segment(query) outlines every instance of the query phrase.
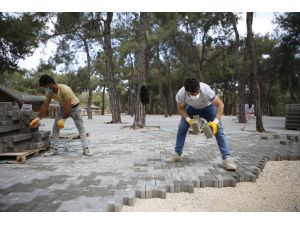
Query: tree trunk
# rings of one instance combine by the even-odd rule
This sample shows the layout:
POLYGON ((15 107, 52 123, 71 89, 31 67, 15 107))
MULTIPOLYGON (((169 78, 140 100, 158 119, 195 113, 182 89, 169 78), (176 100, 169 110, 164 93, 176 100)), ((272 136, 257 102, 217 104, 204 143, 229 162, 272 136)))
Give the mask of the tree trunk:
POLYGON ((172 116, 172 113, 173 115, 175 111, 174 96, 173 85, 172 80, 170 68, 171 70, 171 68, 169 60, 167 60, 167 77, 168 93, 168 115, 171 116, 172 116))
POLYGON ((239 33, 237 27, 237 21, 234 21, 233 26, 233 27, 235 34, 235 49, 234 66, 236 77, 238 84, 238 97, 237 95, 238 101, 238 113, 239 123, 246 123, 245 110, 245 82, 243 74, 241 73, 240 62, 240 56, 239 52, 240 40, 239 33))
POLYGON ((158 69, 158 80, 157 78, 158 84, 158 88, 161 102, 160 102, 162 106, 164 117, 168 117, 168 111, 167 100, 163 92, 162 84, 162 80, 161 77, 163 73, 161 73, 161 66, 159 56, 159 43, 156 43, 155 46, 156 52, 155 59, 155 63, 158 69))
POLYGON ((102 97, 102 102, 101 115, 104 115, 105 113, 105 93, 106 85, 103 86, 102 97))
POLYGON ((113 16, 113 12, 109 12, 108 11, 106 20, 104 22, 104 29, 103 33, 104 37, 104 49, 105 57, 106 75, 106 79, 108 86, 109 95, 110 107, 112 115, 112 119, 111 123, 121 123, 120 109, 119 98, 116 87, 116 82, 115 78, 113 74, 113 63, 112 58, 111 37, 111 24, 113 16))
POLYGON ((254 97, 255 95, 254 103, 255 107, 256 123, 256 131, 259 132, 264 132, 265 130, 263 126, 262 115, 261 111, 260 98, 260 90, 259 81, 257 73, 256 56, 255 48, 254 43, 252 28, 253 16, 253 12, 247 12, 247 18, 246 16, 247 26, 247 38, 248 50, 250 55, 251 67, 251 76, 253 77, 254 85, 254 97))
POLYGON ((87 59, 87 80, 88 94, 87 111, 88 119, 92 119, 92 111, 91 107, 92 103, 92 91, 90 77, 91 79, 91 60, 89 51, 89 47, 86 39, 84 38, 82 38, 84 45, 84 47, 87 59))
POLYGON ((142 128, 145 126, 146 114, 145 109, 146 105, 141 103, 140 93, 141 93, 140 89, 144 84, 147 88, 146 82, 147 70, 146 72, 147 58, 146 60, 147 52, 147 25, 148 13, 142 12, 140 14, 140 22, 138 26, 137 36, 138 42, 137 64, 138 70, 138 90, 135 106, 135 113, 134 122, 132 126, 134 129, 138 128, 142 128))

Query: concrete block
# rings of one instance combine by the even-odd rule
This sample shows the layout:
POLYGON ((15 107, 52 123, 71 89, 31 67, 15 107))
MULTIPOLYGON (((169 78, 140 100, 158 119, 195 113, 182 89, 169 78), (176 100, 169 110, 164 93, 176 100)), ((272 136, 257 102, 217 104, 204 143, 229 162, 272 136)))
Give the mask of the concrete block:
POLYGON ((18 130, 20 130, 20 124, 13 124, 5 126, 0 126, 0 133, 8 132, 18 130))
POLYGON ((200 187, 203 188, 205 187, 205 177, 199 176, 200 183, 200 187))
POLYGON ((135 192, 133 191, 126 191, 123 198, 123 203, 124 205, 133 206, 135 202, 135 192))
POLYGON ((279 139, 280 137, 280 135, 279 134, 275 134, 273 135, 274 139, 279 139))
POLYGON ((13 116, 9 118, 13 121, 20 121, 20 119, 18 115, 13 115, 13 116))
POLYGON ((121 212, 123 207, 123 199, 119 198, 114 198, 108 201, 108 212, 121 212))
POLYGON ((138 186, 136 192, 136 197, 143 199, 147 198, 146 197, 146 191, 145 193, 146 187, 144 186, 138 186))
POLYGON ((13 136, 15 135, 7 135, 2 137, 2 142, 7 143, 7 142, 11 142, 13 140, 13 136))
POLYGON ((50 136, 42 138, 32 138, 31 141, 34 142, 43 142, 50 141, 50 136))
POLYGON ((159 198, 166 199, 166 189, 163 187, 153 187, 152 192, 152 198, 159 198))
POLYGON ((30 133, 20 133, 22 134, 14 135, 13 138, 13 142, 17 142, 31 139, 32 138, 32 134, 30 133))
POLYGON ((244 182, 244 176, 243 172, 236 170, 238 171, 231 172, 231 174, 230 172, 231 176, 233 176, 237 183, 238 182, 244 182))
POLYGON ((30 149, 37 149, 49 146, 50 145, 50 141, 46 142, 44 142, 30 143, 30 149))
POLYGON ((192 180, 194 187, 195 187, 199 188, 200 186, 200 180, 195 178, 195 179, 192 180))
POLYGON ((268 140, 268 136, 264 136, 266 135, 262 136, 261 135, 261 139, 266 140, 268 140))
POLYGON ((257 177, 256 176, 256 175, 250 172, 245 172, 245 180, 243 181, 248 182, 255 182, 257 177))
POLYGON ((174 182, 172 181, 168 182, 170 181, 166 182, 165 181, 166 187, 166 191, 170 193, 174 193, 175 189, 174 191, 175 188, 174 187, 174 182))
POLYGON ((0 102, 0 106, 3 107, 3 106, 7 107, 12 106, 12 102, 0 102))
POLYGON ((223 176, 221 175, 215 175, 216 179, 217 177, 218 183, 218 188, 222 188, 224 184, 223 183, 223 176))
POLYGON ((208 187, 218 187, 218 181, 216 177, 214 176, 208 176, 207 178, 206 176, 205 182, 205 186, 208 187))
POLYGON ((210 126, 204 126, 202 129, 202 130, 204 134, 207 139, 212 138, 214 135, 213 134, 210 126))
POLYGON ((49 137, 51 132, 49 131, 40 131, 36 132, 33 132, 32 135, 33 138, 42 138, 49 137))
POLYGON ((289 140, 280 140, 280 142, 279 143, 283 145, 287 145, 293 143, 289 140))
POLYGON ((0 121, 0 126, 3 126, 7 125, 9 121, 0 121))
POLYGON ((20 111, 19 106, 12 106, 12 110, 15 111, 19 112, 20 111))
POLYGON ((179 193, 181 190, 181 181, 176 180, 175 182, 174 180, 174 191, 175 193, 179 193))
POLYGON ((223 175, 223 187, 236 187, 236 180, 233 176, 227 175, 223 175))
POLYGON ((22 142, 18 143, 15 143, 13 147, 7 147, 7 151, 12 152, 18 152, 26 150, 27 150, 31 149, 29 147, 29 143, 27 142, 21 143, 22 142))
POLYGON ((152 186, 146 186, 145 189, 145 198, 147 199, 152 198, 152 192, 154 187, 152 186))
POLYGON ((33 111, 20 111, 20 114, 24 116, 31 116, 33 113, 33 111))
POLYGON ((7 111, 7 115, 9 116, 13 116, 14 112, 12 111, 7 111))
POLYGON ((192 182, 190 181, 184 181, 183 183, 182 181, 181 187, 181 191, 185 192, 194 193, 194 186, 192 182))

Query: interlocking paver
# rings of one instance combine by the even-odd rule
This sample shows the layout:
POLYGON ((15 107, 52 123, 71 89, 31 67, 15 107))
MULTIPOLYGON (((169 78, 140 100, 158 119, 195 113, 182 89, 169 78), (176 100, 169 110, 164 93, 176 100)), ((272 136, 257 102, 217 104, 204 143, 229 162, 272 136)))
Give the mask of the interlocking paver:
MULTIPOLYGON (((253 120, 247 125, 245 131, 240 130, 241 125, 237 123, 234 117, 223 117, 223 122, 229 145, 232 151, 232 156, 239 168, 233 172, 224 170, 218 148, 215 139, 206 139, 203 134, 194 135, 188 134, 184 148, 183 161, 173 164, 167 164, 163 161, 174 149, 178 124, 180 117, 176 116, 166 119, 162 116, 147 116, 147 127, 141 130, 132 130, 121 124, 104 124, 112 118, 108 115, 106 116, 96 117, 92 120, 85 120, 85 126, 90 135, 88 139, 90 146, 94 151, 94 157, 90 158, 82 155, 80 140, 74 140, 70 143, 62 142, 59 155, 51 157, 33 157, 22 165, 2 164, 0 178, 0 211, 121 211, 123 205, 134 205, 136 198, 166 198, 166 193, 183 192, 193 193, 195 188, 214 187, 218 188, 227 187, 235 187, 237 182, 255 182, 268 160, 300 160, 299 131, 292 131, 284 130, 284 118, 276 119, 269 118, 265 120, 265 127, 268 132, 262 134, 255 132, 255 121, 253 120), (282 127, 280 130, 271 127, 282 127), (159 128, 150 126, 161 126, 159 128)), ((53 119, 44 119, 42 129, 46 131, 52 129, 53 119)), ((71 120, 67 120, 64 132, 73 132, 77 130, 71 120)), ((122 115, 122 121, 130 125, 133 121, 133 117, 122 115)), ((44 133, 40 131, 33 134, 37 141, 42 140, 44 133)))

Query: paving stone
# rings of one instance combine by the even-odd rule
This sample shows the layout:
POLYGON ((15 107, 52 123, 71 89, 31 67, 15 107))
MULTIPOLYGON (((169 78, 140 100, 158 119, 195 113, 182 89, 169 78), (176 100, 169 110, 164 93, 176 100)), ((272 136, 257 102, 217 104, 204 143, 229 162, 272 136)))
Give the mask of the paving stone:
POLYGON ((12 106, 12 102, 0 102, 0 107, 8 107, 12 106))
POLYGON ((280 142, 279 143, 283 145, 287 145, 292 143, 291 142, 290 140, 280 140, 280 142))
POLYGON ((205 179, 205 187, 218 187, 218 181, 216 177, 211 175, 208 175, 205 179))
POLYGON ((47 142, 42 142, 30 143, 30 149, 37 149, 46 147, 50 145, 50 141, 45 141, 47 142))
POLYGON ((136 191, 136 197, 138 198, 145 199, 146 197, 146 186, 144 186, 140 185, 142 186, 137 186, 136 191))
POLYGON ((32 135, 33 138, 42 138, 49 137, 51 133, 50 131, 40 131, 36 132, 33 132, 32 135))
POLYGON ((192 181, 183 181, 181 184, 181 191, 184 192, 194 193, 194 185, 192 181))
POLYGON ((182 185, 181 181, 177 180, 175 180, 174 183, 174 192, 177 193, 181 192, 181 185, 182 185))
MULTIPOLYGON (((263 134, 268 137, 268 141, 260 139, 262 135, 247 131, 234 133, 229 133, 228 137, 232 152, 232 156, 236 158, 238 169, 233 172, 227 171, 223 168, 219 150, 214 139, 206 140, 203 135, 195 136, 188 135, 185 145, 183 162, 172 164, 167 164, 163 162, 173 148, 176 137, 177 124, 167 125, 172 127, 172 131, 168 130, 138 132, 140 131, 119 132, 120 125, 108 125, 93 119, 93 121, 85 120, 87 131, 94 131, 88 140, 94 150, 95 156, 91 158, 83 157, 81 151, 81 145, 80 140, 74 140, 69 144, 79 149, 53 157, 35 157, 20 168, 8 166, 1 170, 0 179, 6 182, 0 182, 1 198, 7 203, 0 209, 14 209, 19 212, 25 207, 16 207, 21 200, 17 194, 23 194, 29 200, 24 200, 33 212, 45 208, 57 211, 54 201, 62 204, 66 201, 87 195, 90 199, 101 195, 98 210, 103 211, 121 211, 123 205, 134 205, 135 198, 166 198, 166 192, 193 192, 195 187, 235 187, 237 182, 255 182, 268 160, 300 160, 300 146, 293 134, 289 140, 285 133, 279 134, 277 140, 274 134, 263 134), (33 198, 29 190, 39 190, 39 196, 44 196, 39 202, 29 201, 33 198), (57 178, 53 179, 54 175, 69 175, 61 181, 57 178), (279 144, 280 140, 291 141, 288 145, 279 144), (50 196, 56 196, 56 200, 50 196)), ((13 141, 12 139, 20 130, 9 133, 0 134, 0 147, 6 150, 6 145, 14 147, 18 136, 13 141)), ((31 140, 36 143, 49 141, 49 135, 37 129, 31 140)), ((53 120, 42 120, 47 125, 42 129, 52 130, 53 120)), ((12 120, 12 116, 0 116, 0 121, 12 120)), ((23 115, 22 119, 27 123, 31 115, 23 115)), ((89 209, 85 207, 78 207, 78 211, 89 209)), ((67 130, 69 125, 69 119, 66 123, 67 130)), ((23 124, 22 129, 29 128, 23 124)))
POLYGON ((135 192, 133 191, 127 191, 124 193, 123 202, 124 205, 133 206, 135 202, 135 197, 136 199, 135 194, 135 192))
POLYGON ((250 172, 245 172, 245 174, 244 178, 245 176, 244 181, 247 182, 255 182, 256 180, 256 175, 250 172))
POLYGON ((224 175, 222 176, 223 182, 223 187, 236 187, 236 180, 233 176, 229 175, 224 175))
POLYGON ((166 189, 167 192, 170 193, 174 193, 175 191, 174 181, 165 181, 166 189))
POLYGON ((20 133, 22 134, 14 135, 13 137, 13 141, 16 142, 27 140, 31 139, 32 138, 32 134, 30 133, 20 133))
POLYGON ((268 136, 261 136, 261 139, 266 140, 268 140, 268 136))

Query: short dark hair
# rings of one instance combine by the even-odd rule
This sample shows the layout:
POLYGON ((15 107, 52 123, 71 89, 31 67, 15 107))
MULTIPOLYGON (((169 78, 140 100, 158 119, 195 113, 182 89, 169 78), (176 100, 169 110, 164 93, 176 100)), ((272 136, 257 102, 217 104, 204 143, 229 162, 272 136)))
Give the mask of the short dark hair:
POLYGON ((200 88, 199 84, 199 80, 195 78, 187 78, 184 82, 184 86, 186 91, 189 92, 193 93, 198 92, 200 88))
POLYGON ((54 79, 50 76, 46 74, 45 74, 41 76, 39 80, 39 86, 45 86, 51 84, 49 83, 54 83, 55 85, 55 83, 54 79))

